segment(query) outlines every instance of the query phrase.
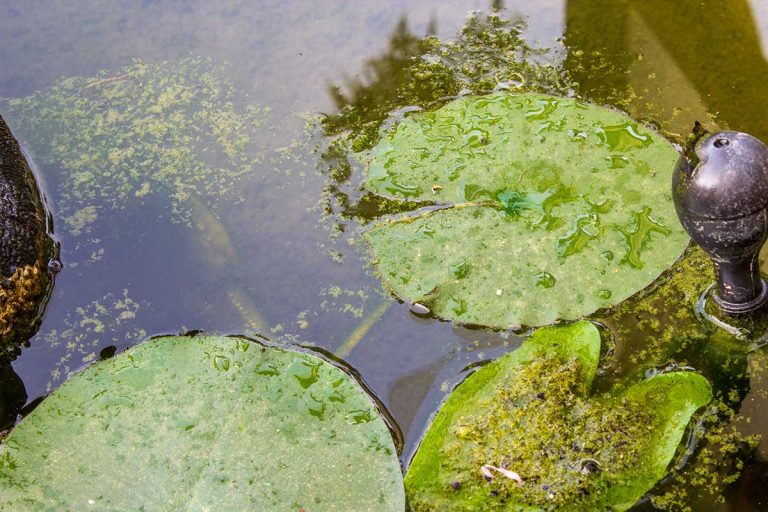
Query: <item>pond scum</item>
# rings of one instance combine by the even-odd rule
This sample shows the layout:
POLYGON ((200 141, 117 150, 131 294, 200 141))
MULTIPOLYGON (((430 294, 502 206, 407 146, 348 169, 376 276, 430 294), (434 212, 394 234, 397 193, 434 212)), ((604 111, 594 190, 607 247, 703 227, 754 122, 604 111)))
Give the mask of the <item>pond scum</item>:
MULTIPOLYGON (((637 463, 641 451, 650 449, 637 441, 649 439, 648 426, 656 424, 654 414, 641 404, 623 402, 603 404, 587 398, 589 394, 581 365, 576 359, 565 361, 552 357, 533 362, 520 368, 511 384, 498 389, 484 414, 464 418, 454 430, 456 450, 460 448, 462 442, 478 447, 469 451, 470 456, 455 468, 457 474, 474 475, 473 482, 458 482, 455 486, 491 487, 490 493, 502 502, 506 499, 537 506, 549 510, 578 506, 589 509, 601 501, 606 481, 593 475, 603 472, 626 475, 645 468, 637 463), (500 466, 513 468, 526 478, 521 484, 507 478, 495 478, 489 485, 475 469, 493 460, 500 466), (510 454, 509 460, 499 460, 499 453, 510 454)), ((452 447, 449 443, 443 451, 449 458, 452 447)))
MULTIPOLYGON (((394 31, 386 54, 365 62, 363 75, 368 80, 349 80, 342 86, 330 86, 338 111, 322 119, 322 128, 326 137, 320 169, 327 179, 322 205, 332 239, 384 214, 413 210, 415 205, 360 192, 366 153, 377 144, 383 131, 410 111, 433 110, 464 94, 485 94, 498 89, 579 97, 582 88, 576 78, 591 80, 589 73, 609 74, 611 65, 598 51, 569 54, 567 70, 563 62, 564 48, 531 48, 524 38, 524 24, 496 13, 471 15, 456 40, 443 41, 431 34, 421 38, 411 33, 404 19, 394 31)), ((648 494, 648 500, 661 510, 696 511, 698 504, 724 503, 729 486, 739 479, 746 460, 752 457, 760 437, 741 433, 741 427, 750 420, 737 414, 749 386, 750 375, 758 375, 765 365, 755 361, 749 370, 747 366, 748 353, 755 348, 706 322, 696 314, 696 302, 713 278, 709 262, 701 251, 693 247, 652 285, 616 307, 595 313, 592 318, 604 326, 609 348, 603 359, 595 388, 602 391, 622 388, 649 375, 694 364, 714 383, 716 399, 694 421, 687 445, 680 447, 671 473, 648 494)), ((643 94, 628 86, 622 90, 592 87, 583 99, 628 112, 632 103, 643 103, 643 94)), ((664 129, 686 123, 680 110, 671 113, 660 110, 656 116, 645 113, 645 119, 674 141, 681 142, 680 135, 664 129)), ((642 418, 627 418, 619 410, 598 434, 629 435, 642 418), (616 425, 627 424, 622 434, 616 425)), ((538 423, 531 435, 540 439, 559 439, 558 421, 538 423)), ((558 479, 553 485, 588 491, 588 484, 558 479)), ((561 386, 568 387, 568 368, 556 372, 561 386)), ((498 478, 496 493, 517 483, 498 478)), ((564 479, 582 478, 577 471, 564 479)), ((467 425, 466 435, 472 435, 473 425, 467 425)), ((699 120, 712 127, 711 118, 699 120)))
POLYGON ((43 164, 61 167, 56 189, 61 191, 57 205, 59 214, 72 234, 80 235, 95 221, 101 209, 119 210, 144 202, 146 197, 157 194, 170 199, 173 220, 183 222, 190 218, 189 197, 199 196, 212 205, 218 198, 237 199, 236 185, 263 157, 256 143, 258 130, 263 123, 268 110, 251 104, 242 109, 230 83, 223 79, 221 70, 208 59, 189 58, 176 63, 135 61, 116 72, 103 72, 95 78, 65 78, 48 90, 8 102, 9 118, 21 118, 20 131, 37 153, 35 157, 43 164))
MULTIPOLYGON (((187 58, 176 63, 135 61, 117 71, 103 71, 95 77, 70 77, 30 96, 5 100, 4 110, 33 154, 35 162, 45 167, 45 176, 55 194, 57 228, 63 227, 67 257, 65 263, 69 268, 101 264, 106 251, 102 239, 110 237, 116 214, 129 219, 139 207, 160 205, 166 219, 194 230, 201 258, 210 273, 221 272, 234 250, 215 212, 219 204, 243 201, 240 184, 264 158, 265 151, 257 141, 270 109, 248 103, 225 77, 222 67, 205 58, 187 58)), ((108 345, 128 346, 145 337, 147 332, 132 325, 139 310, 149 303, 132 301, 127 290, 116 296, 109 290, 100 290, 89 303, 86 297, 71 306, 61 325, 50 327, 38 335, 37 342, 66 347, 66 352, 55 365, 48 390, 70 372, 95 359, 97 347, 108 345)), ((243 304, 239 296, 232 299, 235 308, 243 304)))

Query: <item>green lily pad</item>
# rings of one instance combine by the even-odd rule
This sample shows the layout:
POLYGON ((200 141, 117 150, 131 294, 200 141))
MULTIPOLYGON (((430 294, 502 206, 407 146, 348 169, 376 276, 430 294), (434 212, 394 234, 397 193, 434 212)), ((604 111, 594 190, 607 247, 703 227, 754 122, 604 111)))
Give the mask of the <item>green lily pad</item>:
POLYGON ((342 370, 310 354, 264 346, 237 338, 213 337, 167 337, 146 342, 114 358, 92 366, 70 378, 13 430, 0 448, 0 510, 32 510, 169 511, 186 510, 331 511, 369 510, 401 512, 405 506, 402 475, 389 429, 363 389, 342 370))
POLYGON ((671 197, 671 174, 678 156, 674 146, 657 134, 617 112, 578 101, 537 94, 496 94, 458 99, 436 111, 412 115, 387 134, 373 150, 364 187, 373 193, 396 199, 439 204, 374 224, 364 234, 372 248, 380 275, 395 294, 406 301, 426 303, 435 314, 446 319, 501 328, 549 324, 558 319, 575 319, 620 302, 649 284, 679 257, 688 239, 678 222, 671 197))
POLYGON ((711 387, 705 378, 693 372, 662 373, 640 382, 623 391, 597 395, 589 392, 599 361, 600 334, 590 322, 580 322, 570 326, 540 328, 515 351, 500 358, 472 374, 449 396, 431 425, 408 469, 405 481, 409 502, 415 512, 492 510, 521 511, 548 510, 577 511, 627 510, 664 476, 693 413, 712 399, 711 387), (481 468, 493 476, 486 480, 481 468))

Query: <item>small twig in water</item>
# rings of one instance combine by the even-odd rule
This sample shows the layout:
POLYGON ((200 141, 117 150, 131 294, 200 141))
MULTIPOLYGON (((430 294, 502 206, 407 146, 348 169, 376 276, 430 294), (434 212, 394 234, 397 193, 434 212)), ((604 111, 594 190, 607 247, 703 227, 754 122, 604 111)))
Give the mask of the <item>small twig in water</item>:
POLYGON ((116 76, 107 78, 95 81, 89 84, 84 87, 85 89, 89 89, 97 86, 116 81, 122 80, 128 77, 128 73, 116 76))
POLYGON ((339 348, 335 352, 335 356, 341 359, 346 358, 365 336, 376 323, 389 309, 393 302, 390 300, 386 300, 381 304, 356 328, 339 348))

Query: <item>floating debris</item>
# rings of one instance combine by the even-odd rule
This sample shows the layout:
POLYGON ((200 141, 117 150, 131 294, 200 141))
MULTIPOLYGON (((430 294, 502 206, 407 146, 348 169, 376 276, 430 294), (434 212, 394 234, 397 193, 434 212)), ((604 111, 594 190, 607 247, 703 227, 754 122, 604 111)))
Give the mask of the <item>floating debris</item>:
POLYGON ((491 465, 483 465, 480 469, 482 473, 487 479, 491 480, 495 478, 494 472, 499 474, 504 477, 515 481, 518 483, 522 483, 522 479, 519 474, 513 471, 491 465))

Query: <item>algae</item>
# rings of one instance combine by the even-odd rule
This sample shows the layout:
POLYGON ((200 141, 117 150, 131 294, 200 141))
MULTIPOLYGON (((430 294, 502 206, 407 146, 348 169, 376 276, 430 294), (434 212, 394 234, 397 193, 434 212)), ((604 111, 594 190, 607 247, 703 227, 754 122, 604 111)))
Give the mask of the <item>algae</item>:
POLYGON ((149 306, 149 302, 134 300, 125 288, 120 294, 108 293, 86 304, 74 305, 67 313, 63 320, 62 328, 48 329, 39 333, 37 338, 40 342, 52 348, 63 347, 63 354, 52 365, 46 392, 52 391, 72 372, 98 359, 100 352, 109 347, 124 347, 129 346, 146 337, 148 332, 137 326, 137 319, 143 310, 149 306))
POLYGON ((700 375, 690 372, 673 372, 655 376, 602 393, 591 392, 600 354, 600 336, 593 324, 584 321, 573 325, 540 329, 516 351, 493 362, 474 373, 451 394, 430 427, 406 475, 406 487, 413 510, 605 510, 627 510, 665 474, 692 414, 713 397, 709 383, 700 375), (490 466, 513 472, 520 478, 490 478, 479 469, 490 466))
POLYGON ((223 75, 220 67, 207 58, 187 58, 176 63, 135 61, 116 71, 105 71, 94 77, 73 77, 62 79, 50 88, 26 97, 7 100, 8 114, 38 161, 56 171, 45 176, 57 187, 57 213, 73 236, 85 234, 99 216, 143 204, 151 197, 170 202, 171 220, 187 222, 191 211, 187 203, 191 196, 201 197, 211 206, 223 198, 229 201, 240 200, 237 185, 262 157, 257 140, 258 131, 266 117, 267 109, 253 105, 246 105, 223 75))
MULTIPOLYGON (((699 437, 696 441, 695 457, 677 473, 650 494, 650 502, 659 509, 672 512, 694 512, 709 503, 725 504, 724 495, 728 488, 740 479, 745 466, 745 461, 754 456, 755 450, 760 441, 760 435, 746 435, 740 431, 740 424, 744 423, 746 419, 737 417, 734 410, 740 399, 735 400, 717 399, 710 406, 697 427, 699 437)), ((695 454, 692 450, 684 455, 690 456, 695 454)))

